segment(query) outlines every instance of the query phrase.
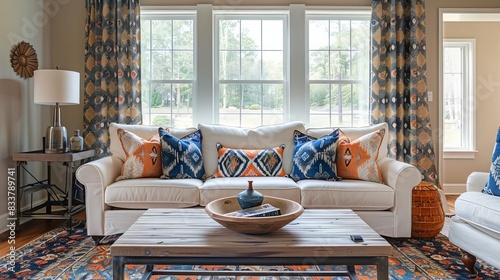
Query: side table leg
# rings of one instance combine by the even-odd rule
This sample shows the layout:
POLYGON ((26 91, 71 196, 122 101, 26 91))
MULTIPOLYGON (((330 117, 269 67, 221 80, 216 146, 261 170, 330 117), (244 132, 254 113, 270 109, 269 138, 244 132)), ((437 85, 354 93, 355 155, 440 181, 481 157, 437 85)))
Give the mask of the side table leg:
POLYGON ((20 179, 21 181, 21 174, 20 176, 22 162, 18 161, 16 166, 17 170, 16 171, 16 201, 17 199, 16 208, 16 214, 15 227, 16 231, 20 231, 19 227, 20 227, 21 207, 22 200, 21 193, 21 187, 22 185, 20 179))
POLYGON ((67 222, 69 230, 70 229, 72 229, 72 223, 73 207, 72 203, 73 193, 72 194, 73 189, 72 180, 73 174, 72 170, 73 166, 72 162, 65 162, 64 164, 66 167, 66 176, 65 189, 67 201, 68 209, 67 208, 68 218, 67 222))
POLYGON ((124 257, 115 257, 117 256, 113 257, 112 265, 113 267, 113 280, 123 280, 124 278, 124 267, 125 265, 123 261, 124 259, 124 257))
MULTIPOLYGON (((48 192, 47 194, 46 209, 46 214, 52 214, 52 204, 51 197, 48 192)), ((52 168, 52 164, 51 162, 47 162, 47 176, 48 184, 51 185, 52 185, 52 174, 51 172, 52 168)))

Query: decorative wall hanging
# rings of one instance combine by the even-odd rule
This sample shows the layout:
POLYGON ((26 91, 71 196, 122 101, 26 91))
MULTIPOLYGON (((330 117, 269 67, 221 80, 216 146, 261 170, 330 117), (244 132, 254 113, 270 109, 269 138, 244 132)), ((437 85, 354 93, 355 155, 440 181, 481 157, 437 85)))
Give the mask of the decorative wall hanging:
POLYGON ((25 41, 23 41, 13 46, 10 53, 11 65, 14 70, 20 77, 25 78, 29 78, 34 75, 34 71, 38 69, 38 61, 36 52, 33 46, 25 41))

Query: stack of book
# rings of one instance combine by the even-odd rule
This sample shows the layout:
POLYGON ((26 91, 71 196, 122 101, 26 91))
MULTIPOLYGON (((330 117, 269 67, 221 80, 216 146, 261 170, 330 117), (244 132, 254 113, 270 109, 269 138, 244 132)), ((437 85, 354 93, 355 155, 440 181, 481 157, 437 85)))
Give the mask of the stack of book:
POLYGON ((226 216, 237 217, 260 217, 277 216, 281 215, 281 213, 280 209, 268 203, 267 203, 255 207, 243 209, 232 212, 226 214, 226 216))

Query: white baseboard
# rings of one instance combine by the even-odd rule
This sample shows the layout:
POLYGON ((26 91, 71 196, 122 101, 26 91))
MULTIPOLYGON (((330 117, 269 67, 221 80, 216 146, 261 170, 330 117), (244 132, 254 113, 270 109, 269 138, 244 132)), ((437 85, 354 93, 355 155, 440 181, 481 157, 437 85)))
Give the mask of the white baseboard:
POLYGON ((466 184, 443 184, 443 190, 446 195, 458 195, 464 193, 466 190, 466 184))
MULTIPOLYGON (((7 227, 9 223, 8 220, 9 216, 8 213, 3 213, 5 214, 0 215, 0 234, 9 230, 7 227)), ((42 198, 35 201, 34 201, 33 205, 36 206, 41 205, 46 202, 46 198, 42 198)), ((30 220, 32 220, 28 218, 22 218, 20 224, 22 224, 30 220)), ((27 205, 23 207, 22 206, 22 211, 25 211, 29 209, 30 207, 31 206, 27 205)))

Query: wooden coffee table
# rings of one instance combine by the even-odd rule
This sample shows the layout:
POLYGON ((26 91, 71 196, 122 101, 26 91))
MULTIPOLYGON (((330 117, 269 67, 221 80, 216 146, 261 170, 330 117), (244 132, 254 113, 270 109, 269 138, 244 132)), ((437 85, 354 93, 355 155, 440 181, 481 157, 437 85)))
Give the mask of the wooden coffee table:
POLYGON ((201 207, 194 209, 149 209, 111 246, 111 254, 113 258, 113 279, 123 279, 125 264, 146 264, 146 271, 143 279, 147 279, 152 275, 162 274, 173 275, 254 276, 348 276, 357 280, 353 265, 377 265, 377 279, 388 279, 388 257, 391 253, 392 248, 390 244, 372 229, 356 214, 352 210, 306 209, 302 215, 294 221, 281 229, 265 235, 246 235, 229 230, 212 220, 201 207), (154 265, 173 265, 347 265, 347 271, 218 271, 154 270, 154 265), (350 234, 359 234, 364 238, 364 242, 355 242, 350 239, 350 234))

